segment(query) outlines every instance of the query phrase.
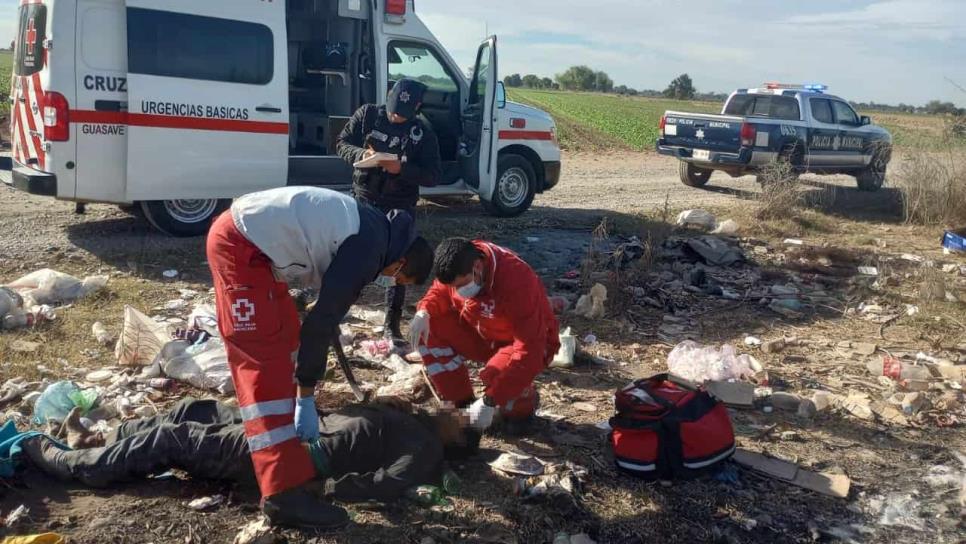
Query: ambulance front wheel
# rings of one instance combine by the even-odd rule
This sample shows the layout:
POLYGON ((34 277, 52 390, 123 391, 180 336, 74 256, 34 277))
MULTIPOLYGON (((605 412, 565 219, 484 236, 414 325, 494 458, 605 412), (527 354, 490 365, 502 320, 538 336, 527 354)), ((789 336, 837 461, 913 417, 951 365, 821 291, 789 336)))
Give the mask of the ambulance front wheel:
POLYGON ((481 198, 481 202, 487 212, 499 217, 516 217, 530 208, 535 197, 538 181, 534 167, 526 158, 515 154, 508 154, 499 156, 495 189, 489 201, 481 198))
POLYGON ((168 235, 178 237, 191 237, 205 235, 214 219, 231 205, 231 199, 189 199, 186 200, 145 201, 139 203, 145 217, 154 228, 168 235))

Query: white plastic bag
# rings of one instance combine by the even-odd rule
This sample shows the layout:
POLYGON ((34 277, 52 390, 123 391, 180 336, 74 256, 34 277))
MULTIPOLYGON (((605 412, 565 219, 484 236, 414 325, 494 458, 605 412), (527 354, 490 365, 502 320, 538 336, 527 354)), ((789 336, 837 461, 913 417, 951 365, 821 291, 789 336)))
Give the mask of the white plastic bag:
POLYGON ((672 350, 668 357, 668 366, 670 373, 693 382, 739 380, 747 378, 752 378, 763 369, 760 363, 748 354, 738 356, 734 347, 730 345, 723 345, 720 349, 712 346, 707 347, 690 340, 681 343, 672 350))
POLYGON ((574 360, 576 352, 576 337, 572 335, 571 328, 567 327, 559 336, 560 344, 560 348, 549 366, 552 368, 570 368, 574 366, 574 360))
POLYGON ((589 319, 599 319, 603 317, 606 309, 604 304, 607 299, 607 290, 605 286, 598 283, 593 286, 588 294, 581 296, 576 305, 575 310, 577 314, 589 319))
POLYGON ((682 226, 691 225, 702 227, 710 230, 715 228, 717 224, 716 216, 707 211, 699 209, 695 210, 687 210, 678 215, 677 224, 682 226))
POLYGON ((211 304, 199 304, 194 307, 187 321, 189 327, 193 326, 203 330, 212 336, 220 336, 218 328, 218 322, 216 310, 211 304))
POLYGON ((50 269, 41 269, 18 279, 8 285, 8 287, 15 290, 31 302, 24 305, 41 305, 71 302, 84 297, 105 287, 108 280, 108 276, 91 276, 81 280, 73 276, 50 269))
POLYGON ((162 348, 170 339, 170 331, 168 326, 162 323, 157 323, 147 316, 130 306, 125 306, 124 315, 124 322, 121 334, 115 347, 115 355, 119 365, 126 366, 146 366, 151 364, 162 348))
POLYGON ((201 344, 191 345, 184 341, 171 341, 166 344, 158 355, 158 360, 164 374, 174 379, 188 383, 197 388, 217 391, 223 394, 230 394, 234 392, 234 388, 232 380, 225 347, 220 338, 212 338, 201 344))

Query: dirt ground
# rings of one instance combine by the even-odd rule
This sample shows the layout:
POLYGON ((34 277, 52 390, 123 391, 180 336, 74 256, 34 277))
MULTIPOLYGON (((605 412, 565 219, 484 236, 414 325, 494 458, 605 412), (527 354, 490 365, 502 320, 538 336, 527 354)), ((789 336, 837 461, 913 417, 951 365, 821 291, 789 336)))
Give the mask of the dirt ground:
MULTIPOLYGON (((943 256, 938 243, 942 230, 905 226, 894 189, 861 195, 850 177, 802 177, 808 207, 776 221, 758 221, 754 214, 759 189, 751 176, 734 180, 717 173, 704 191, 679 183, 675 161, 648 154, 616 154, 569 154, 560 186, 536 199, 533 209, 520 218, 505 220, 485 216, 476 202, 457 199, 426 203, 419 210, 422 232, 434 241, 454 235, 487 237, 517 250, 539 273, 550 291, 574 298, 597 280, 611 288, 607 315, 595 321, 568 312, 559 319, 580 339, 593 333, 597 343, 581 342, 582 355, 573 369, 549 370, 538 378, 544 413, 527 436, 486 435, 480 456, 454 468, 464 484, 451 509, 425 509, 409 504, 348 506, 356 522, 343 532, 327 535, 279 530, 278 536, 294 543, 348 543, 553 542, 557 532, 586 533, 599 543, 690 542, 961 542, 964 527, 959 492, 966 468, 955 455, 966 452, 963 408, 943 399, 959 396, 954 383, 938 381, 928 393, 933 406, 899 424, 874 416, 865 420, 837 407, 809 417, 759 406, 731 410, 739 447, 780 457, 811 471, 849 475, 852 486, 847 499, 832 498, 736 467, 719 477, 649 484, 621 475, 613 467, 599 424, 613 415, 613 392, 630 380, 667 370, 666 359, 676 340, 667 336, 668 315, 704 345, 732 344, 759 359, 769 372, 769 387, 810 397, 814 391, 868 394, 875 402, 903 389, 868 373, 866 361, 921 352, 959 362, 966 360, 966 313, 961 302, 920 300, 923 281, 940 281, 957 300, 966 300, 961 256, 943 256), (680 279, 699 266, 662 256, 661 241, 688 240, 698 233, 669 226, 680 210, 700 207, 740 223, 738 247, 749 261, 733 269, 710 267, 706 273, 726 287, 742 288, 743 298, 732 300, 682 288, 680 279), (573 461, 590 471, 577 501, 523 500, 485 463, 504 451, 524 452, 551 462, 573 461), (784 317, 759 304, 762 288, 794 283, 810 301, 800 316, 784 317), (630 270, 608 271, 594 254, 636 235, 649 250, 630 270), (772 354, 744 345, 749 334, 766 341, 793 336, 802 342, 772 354), (571 270, 581 270, 579 291, 564 291, 556 281, 571 270), (856 277, 855 266, 877 266, 881 280, 856 277), (846 342, 868 342, 878 347, 874 355, 857 354, 846 342), (880 305, 883 315, 858 308, 863 302, 880 305), (785 238, 801 238, 806 250, 784 244, 785 238), (920 313, 908 316, 906 304, 916 305, 920 313)), ((81 379, 89 371, 114 365, 112 350, 97 345, 90 333, 94 320, 118 331, 125 303, 148 312, 185 289, 196 290, 203 301, 210 285, 201 239, 175 240, 153 233, 143 221, 112 206, 90 205, 85 215, 75 215, 73 204, 34 198, 0 186, 0 285, 43 266, 78 275, 110 274, 106 291, 62 311, 57 320, 32 330, 0 333, 0 383, 19 375, 31 380, 81 379), (18 339, 39 343, 35 352, 23 353, 11 347, 18 339), (178 269, 177 279, 165 279, 162 271, 178 269)), ((190 481, 181 475, 99 490, 62 485, 30 470, 9 481, 0 481, 0 515, 24 503, 30 517, 0 536, 56 530, 77 542, 230 543, 239 528, 258 515, 254 492, 223 483, 190 481), (189 500, 218 493, 229 499, 211 512, 195 512, 184 506, 189 500)), ((377 385, 389 375, 386 370, 360 369, 359 377, 377 385)), ((205 393, 183 387, 162 402, 205 393)), ((335 406, 347 397, 323 392, 325 406, 335 406)), ((362 302, 377 306, 381 295, 371 288, 362 302)), ((327 388, 341 392, 338 376, 327 388)))

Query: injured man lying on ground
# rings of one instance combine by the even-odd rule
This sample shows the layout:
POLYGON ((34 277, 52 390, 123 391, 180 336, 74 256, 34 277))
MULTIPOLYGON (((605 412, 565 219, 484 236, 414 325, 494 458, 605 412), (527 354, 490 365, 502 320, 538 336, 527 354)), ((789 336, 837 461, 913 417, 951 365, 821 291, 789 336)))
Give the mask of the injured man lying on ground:
MULTIPOLYGON (((34 466, 51 476, 67 481, 74 480, 96 488, 179 469, 196 478, 231 480, 255 484, 254 472, 242 420, 238 410, 213 400, 186 399, 178 403, 167 413, 150 418, 127 421, 106 437, 88 432, 80 422, 77 410, 68 417, 68 442, 72 447, 85 449, 63 450, 55 441, 43 436, 25 440, 21 448, 34 466)), ((326 496, 349 502, 372 500, 387 502, 399 498, 409 487, 439 481, 444 457, 458 459, 475 453, 480 435, 464 428, 463 417, 455 410, 439 409, 414 413, 406 401, 380 398, 368 405, 352 405, 321 417, 321 438, 303 446, 308 448, 326 496)))

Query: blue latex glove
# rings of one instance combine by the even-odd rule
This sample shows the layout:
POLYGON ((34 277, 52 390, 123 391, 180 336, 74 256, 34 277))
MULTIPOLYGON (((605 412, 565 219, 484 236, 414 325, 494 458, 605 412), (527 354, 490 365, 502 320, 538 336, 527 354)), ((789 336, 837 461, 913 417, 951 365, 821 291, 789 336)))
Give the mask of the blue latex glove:
POLYGON ((320 435, 320 426, 314 396, 297 398, 295 410, 295 427, 297 436, 301 441, 306 442, 317 440, 320 435))

